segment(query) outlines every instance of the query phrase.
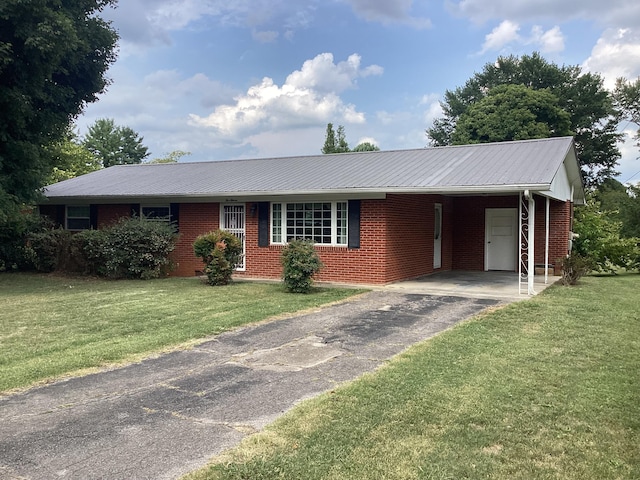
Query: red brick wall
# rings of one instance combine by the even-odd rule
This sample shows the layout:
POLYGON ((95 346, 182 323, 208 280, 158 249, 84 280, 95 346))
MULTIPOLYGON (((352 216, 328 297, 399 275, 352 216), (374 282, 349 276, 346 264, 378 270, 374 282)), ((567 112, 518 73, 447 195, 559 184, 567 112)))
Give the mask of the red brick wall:
POLYGON ((219 209, 219 203, 186 203, 179 206, 179 230, 180 236, 175 250, 172 255, 172 259, 176 266, 176 270, 172 271, 172 275, 179 276, 194 276, 197 271, 203 271, 203 263, 201 259, 195 256, 193 249, 193 244, 197 236, 219 228, 220 226, 219 209))
POLYGON ((405 278, 414 278, 434 272, 433 264, 434 256, 434 242, 435 202, 443 205, 442 257, 442 266, 438 271, 451 269, 452 259, 452 218, 451 199, 445 197, 433 195, 388 195, 385 203, 388 222, 387 230, 389 250, 387 254, 387 282, 393 281, 405 278))
MULTIPOLYGON (((567 255, 571 221, 571 203, 550 200, 549 243, 549 263, 554 265, 557 264, 559 259, 567 255)), ((536 207, 535 220, 535 264, 544 264, 545 256, 546 198, 539 196, 535 196, 536 207)))
MULTIPOLYGON (((443 205, 442 263, 441 270, 484 270, 485 208, 518 208, 518 196, 450 197, 435 195, 411 195, 391 194, 385 199, 361 201, 360 249, 350 249, 346 247, 316 247, 325 266, 318 276, 318 280, 360 283, 386 283, 402 279, 418 277, 433 272, 433 231, 435 202, 443 205)), ((172 274, 178 276, 192 276, 203 268, 202 261, 193 254, 193 242, 198 235, 219 228, 219 203, 188 203, 180 205, 179 217, 180 237, 172 258, 177 268, 172 274)), ((258 217, 251 214, 251 203, 246 203, 246 271, 237 274, 260 278, 280 278, 282 269, 280 262, 281 246, 258 247, 258 217)), ((550 264, 566 254, 572 208, 569 202, 551 201, 550 264)), ((536 263, 544 263, 544 223, 545 201, 544 197, 536 197, 536 263)), ((122 216, 130 216, 131 204, 98 205, 98 224, 101 228, 122 216)), ((55 212, 55 207, 49 207, 46 212, 55 212)))
POLYGON ((453 260, 452 269, 457 270, 484 270, 485 260, 485 208, 518 208, 518 196, 479 196, 477 197, 454 197, 453 202, 453 215, 454 219, 453 234, 453 260))
POLYGON ((110 225, 116 222, 119 218, 131 216, 132 209, 131 208, 131 204, 113 204, 109 205, 97 205, 97 224, 99 229, 110 225))
MULTIPOLYGON (((362 200, 361 205, 361 214, 360 249, 351 249, 344 247, 319 246, 315 248, 325 266, 316 278, 322 281, 338 281, 358 283, 387 283, 385 251, 386 253, 387 238, 385 217, 386 209, 384 200, 362 200)), ((280 262, 281 251, 283 247, 279 245, 271 245, 267 247, 258 247, 258 220, 257 216, 248 215, 246 225, 246 272, 237 274, 263 278, 280 278, 282 270, 280 262)), ((252 211, 250 202, 247 206, 247 212, 252 211)))
MULTIPOLYGON (((453 237, 454 241, 453 270, 484 270, 485 208, 518 208, 518 196, 501 196, 499 197, 458 197, 454 199, 454 214, 455 220, 453 237)), ((549 263, 555 264, 559 258, 567 254, 569 232, 571 216, 571 202, 562 202, 551 200, 550 213, 549 263)), ((535 216, 535 264, 544 264, 545 248, 545 197, 535 196, 536 209, 535 216)))

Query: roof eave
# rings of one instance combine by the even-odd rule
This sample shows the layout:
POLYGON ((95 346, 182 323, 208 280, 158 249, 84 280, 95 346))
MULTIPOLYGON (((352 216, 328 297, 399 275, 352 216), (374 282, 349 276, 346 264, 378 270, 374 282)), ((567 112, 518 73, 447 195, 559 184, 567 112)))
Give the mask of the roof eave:
POLYGON ((111 195, 103 195, 47 196, 48 202, 53 204, 66 203, 76 203, 80 201, 91 203, 125 203, 129 201, 226 201, 242 199, 248 200, 275 197, 303 196, 308 197, 341 196, 355 198, 382 198, 388 193, 407 194, 423 194, 460 195, 510 193, 518 193, 526 190, 535 191, 547 191, 551 186, 550 182, 542 184, 513 184, 509 185, 451 186, 405 187, 322 189, 258 191, 238 191, 184 194, 157 194, 139 195, 133 194, 111 195))

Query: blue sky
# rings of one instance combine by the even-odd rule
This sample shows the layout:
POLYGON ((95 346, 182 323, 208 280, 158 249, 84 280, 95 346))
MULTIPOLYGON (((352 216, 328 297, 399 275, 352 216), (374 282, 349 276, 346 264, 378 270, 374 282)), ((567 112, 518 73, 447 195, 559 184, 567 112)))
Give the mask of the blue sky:
MULTIPOLYGON (((634 79, 640 75, 640 2, 632 0, 427 0, 121 0, 119 7, 102 13, 121 34, 119 57, 108 73, 113 82, 97 103, 91 104, 77 121, 81 135, 96 118, 112 118, 120 125, 130 126, 142 136, 154 159, 176 149, 192 152, 183 162, 309 154, 320 153, 327 122, 344 125, 350 147, 367 140, 386 150, 424 147, 428 142, 424 132, 441 113, 439 103, 445 91, 462 85, 468 78, 501 55, 521 55, 539 51, 547 60, 602 74, 609 88, 619 75, 634 79)), ((621 181, 640 181, 640 153, 631 141, 622 146, 621 181)), ((637 126, 627 125, 630 134, 637 126)))

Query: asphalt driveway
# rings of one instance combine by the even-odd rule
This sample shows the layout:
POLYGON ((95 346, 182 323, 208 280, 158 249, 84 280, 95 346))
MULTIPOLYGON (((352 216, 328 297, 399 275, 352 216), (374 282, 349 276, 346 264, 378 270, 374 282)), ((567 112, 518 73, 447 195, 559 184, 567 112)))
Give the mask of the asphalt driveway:
POLYGON ((63 381, 0 399, 0 479, 172 479, 204 465, 211 457, 236 444, 244 437, 259 430, 301 401, 374 369, 412 344, 428 338, 489 306, 501 303, 495 300, 374 291, 348 302, 303 315, 247 327, 220 335, 191 349, 167 354, 118 369, 63 381))

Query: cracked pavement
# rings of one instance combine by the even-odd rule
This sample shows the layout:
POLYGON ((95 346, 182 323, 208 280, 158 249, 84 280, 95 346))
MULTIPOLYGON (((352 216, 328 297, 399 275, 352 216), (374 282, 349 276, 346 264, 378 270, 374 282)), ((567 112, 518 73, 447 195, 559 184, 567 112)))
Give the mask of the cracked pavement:
POLYGON ((237 444, 246 436, 258 431, 298 403, 374 369, 412 344, 428 338, 486 308, 501 302, 494 300, 376 291, 314 312, 242 328, 213 337, 190 349, 165 354, 116 369, 65 380, 0 398, 0 479, 173 479, 205 465, 210 458, 237 444))

